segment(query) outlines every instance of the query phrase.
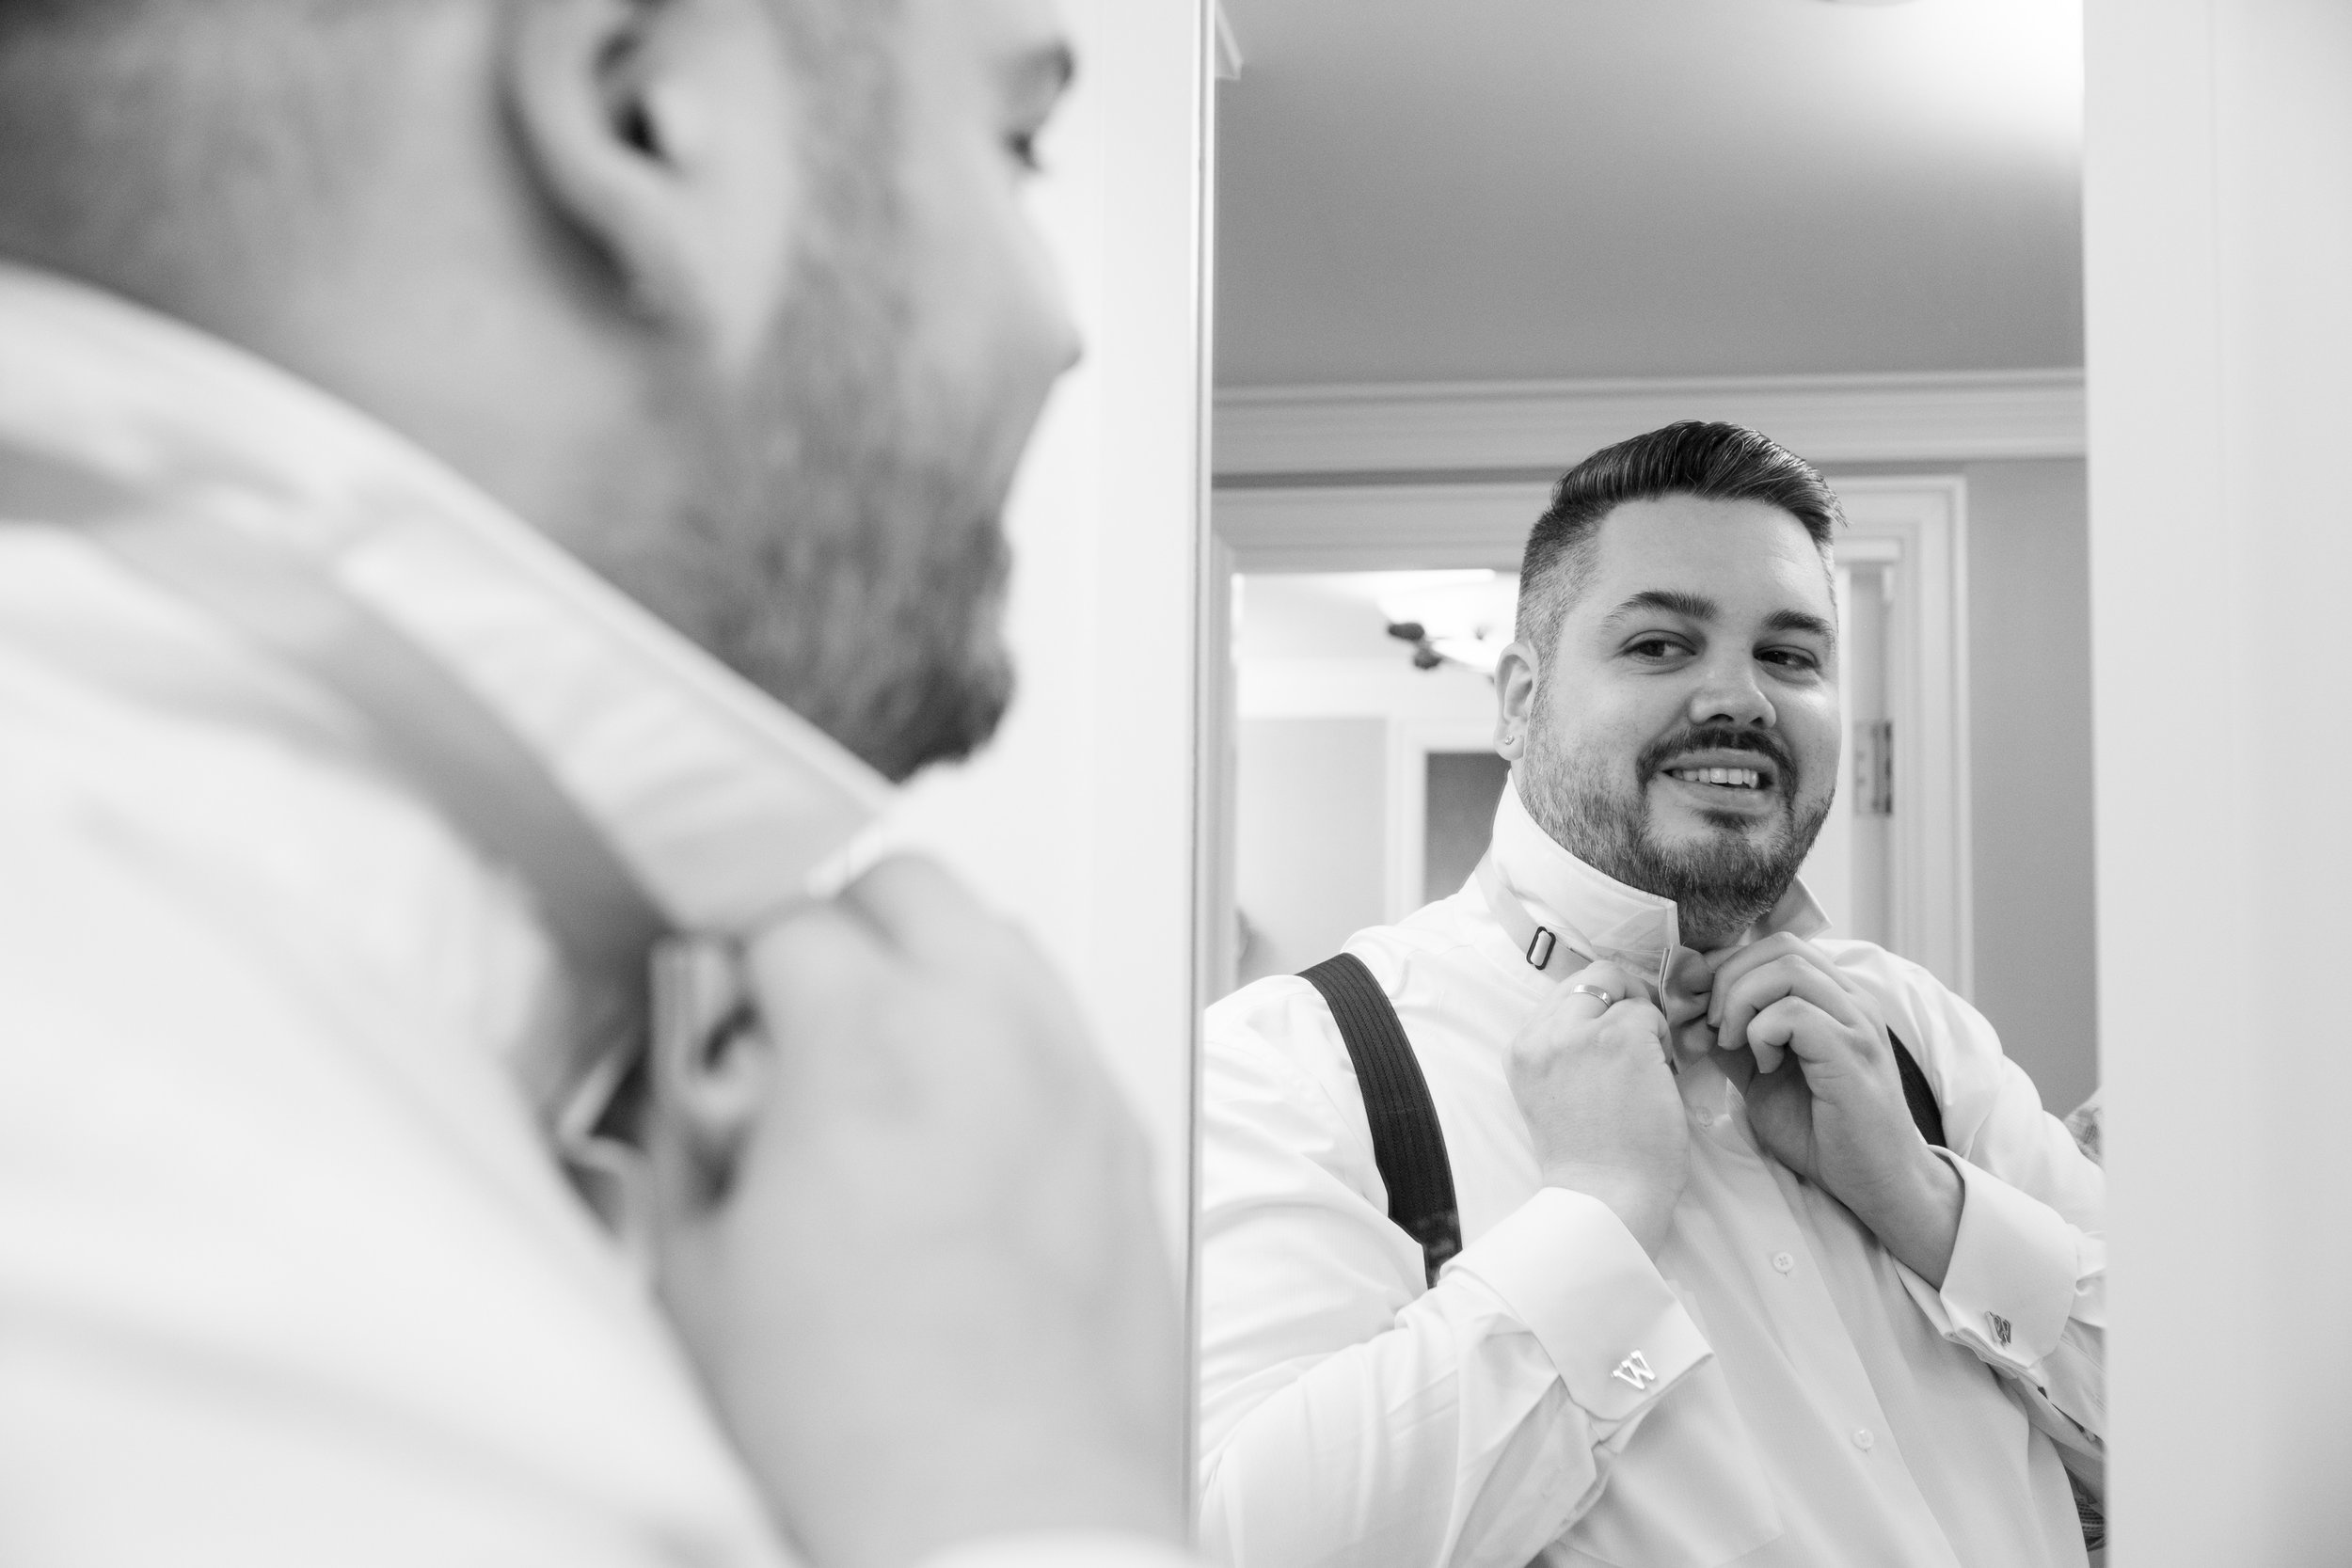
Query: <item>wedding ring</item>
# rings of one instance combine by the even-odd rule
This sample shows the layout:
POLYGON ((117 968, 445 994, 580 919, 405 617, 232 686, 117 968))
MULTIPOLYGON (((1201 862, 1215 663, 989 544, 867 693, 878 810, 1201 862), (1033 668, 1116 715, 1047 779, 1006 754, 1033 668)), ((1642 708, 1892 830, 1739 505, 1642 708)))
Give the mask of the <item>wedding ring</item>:
POLYGON ((1597 999, 1605 1011, 1615 1004, 1617 999, 1604 990, 1590 985, 1577 984, 1568 988, 1570 994, 1586 994, 1597 999))

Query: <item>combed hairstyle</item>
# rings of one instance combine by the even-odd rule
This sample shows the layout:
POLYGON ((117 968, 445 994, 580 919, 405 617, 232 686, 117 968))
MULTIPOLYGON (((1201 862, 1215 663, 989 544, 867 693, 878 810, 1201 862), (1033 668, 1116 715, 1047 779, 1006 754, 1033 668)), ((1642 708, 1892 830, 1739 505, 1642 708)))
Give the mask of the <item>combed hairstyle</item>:
POLYGON ((1722 501, 1756 500, 1785 511, 1801 523, 1824 555, 1844 520, 1838 500, 1815 467, 1755 430, 1724 422, 1680 421, 1602 449, 1573 467, 1555 483, 1549 507, 1533 527, 1523 552, 1516 629, 1517 639, 1548 655, 1593 562, 1598 528, 1613 511, 1629 502, 1679 495, 1722 501))

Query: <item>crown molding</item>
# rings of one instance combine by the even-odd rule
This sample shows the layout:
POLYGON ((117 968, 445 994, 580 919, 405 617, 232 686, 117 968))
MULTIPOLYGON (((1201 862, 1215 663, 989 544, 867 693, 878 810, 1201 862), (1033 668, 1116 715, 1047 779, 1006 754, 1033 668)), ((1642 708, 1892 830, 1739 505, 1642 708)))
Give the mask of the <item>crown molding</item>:
POLYGON ((1388 474, 1555 474, 1602 446, 1681 419, 1724 420, 1759 429, 1817 465, 2080 457, 2086 452, 2083 372, 2070 369, 2049 371, 1496 383, 1450 383, 1228 388, 1216 394, 1213 460, 1216 481, 1319 483, 1388 474))
POLYGON ((1538 480, 1435 483, 1368 483, 1218 488, 1212 497, 1213 527, 1234 551, 1237 569, 1248 571, 1359 571, 1464 568, 1516 570, 1531 525, 1547 505, 1550 485, 1538 480))
MULTIPOLYGON (((1218 488, 1212 497, 1212 522, 1216 537, 1232 551, 1234 570, 1245 572, 1341 572, 1476 568, 1517 572, 1529 530, 1549 503, 1551 485, 1546 479, 1435 483, 1251 485, 1218 488)), ((1831 475, 1853 532, 1839 536, 1841 555, 1859 550, 1853 559, 1871 559, 1867 538, 1884 531, 1889 516, 1899 520, 1937 508, 1963 515, 1964 483, 1951 476, 1831 475)))

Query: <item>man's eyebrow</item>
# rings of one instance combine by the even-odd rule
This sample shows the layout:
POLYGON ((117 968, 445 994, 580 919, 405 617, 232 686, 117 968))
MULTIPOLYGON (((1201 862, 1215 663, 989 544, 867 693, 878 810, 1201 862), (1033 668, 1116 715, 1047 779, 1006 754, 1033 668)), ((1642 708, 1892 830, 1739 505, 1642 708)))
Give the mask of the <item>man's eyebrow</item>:
POLYGON ((1700 594, 1672 590, 1646 590, 1632 594, 1613 609, 1604 620, 1604 626, 1611 626, 1646 611, 1661 611, 1693 621, 1711 622, 1720 616, 1720 608, 1714 600, 1700 594))
POLYGON ((1769 631, 1792 631, 1809 634, 1833 643, 1836 641, 1836 628, 1832 623, 1813 613, 1792 610, 1780 610, 1767 617, 1764 627, 1769 631))

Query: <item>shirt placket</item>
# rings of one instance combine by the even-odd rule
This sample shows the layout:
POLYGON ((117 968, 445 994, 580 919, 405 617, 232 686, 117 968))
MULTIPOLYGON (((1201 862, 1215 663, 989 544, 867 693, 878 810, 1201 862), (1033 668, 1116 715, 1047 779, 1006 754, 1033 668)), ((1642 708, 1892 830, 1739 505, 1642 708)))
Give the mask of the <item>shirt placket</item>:
MULTIPOLYGON (((1762 1260, 1759 1295, 1778 1340, 1788 1349, 1816 1407, 1827 1412, 1837 1447, 1851 1452, 1854 1466, 1888 1504, 1910 1515, 1907 1538, 1922 1544, 1946 1542, 1941 1527, 1913 1478, 1856 1345, 1843 1330, 1844 1317, 1819 1259, 1820 1245, 1838 1243, 1836 1235, 1815 1236, 1803 1216, 1808 1204, 1801 1180, 1761 1148, 1748 1122, 1743 1099, 1725 1082, 1718 1103, 1692 1106, 1692 1131, 1717 1153, 1718 1168, 1740 1211, 1754 1221, 1746 1242, 1762 1260)), ((1826 1224, 1853 1223, 1829 1215, 1826 1224)))

